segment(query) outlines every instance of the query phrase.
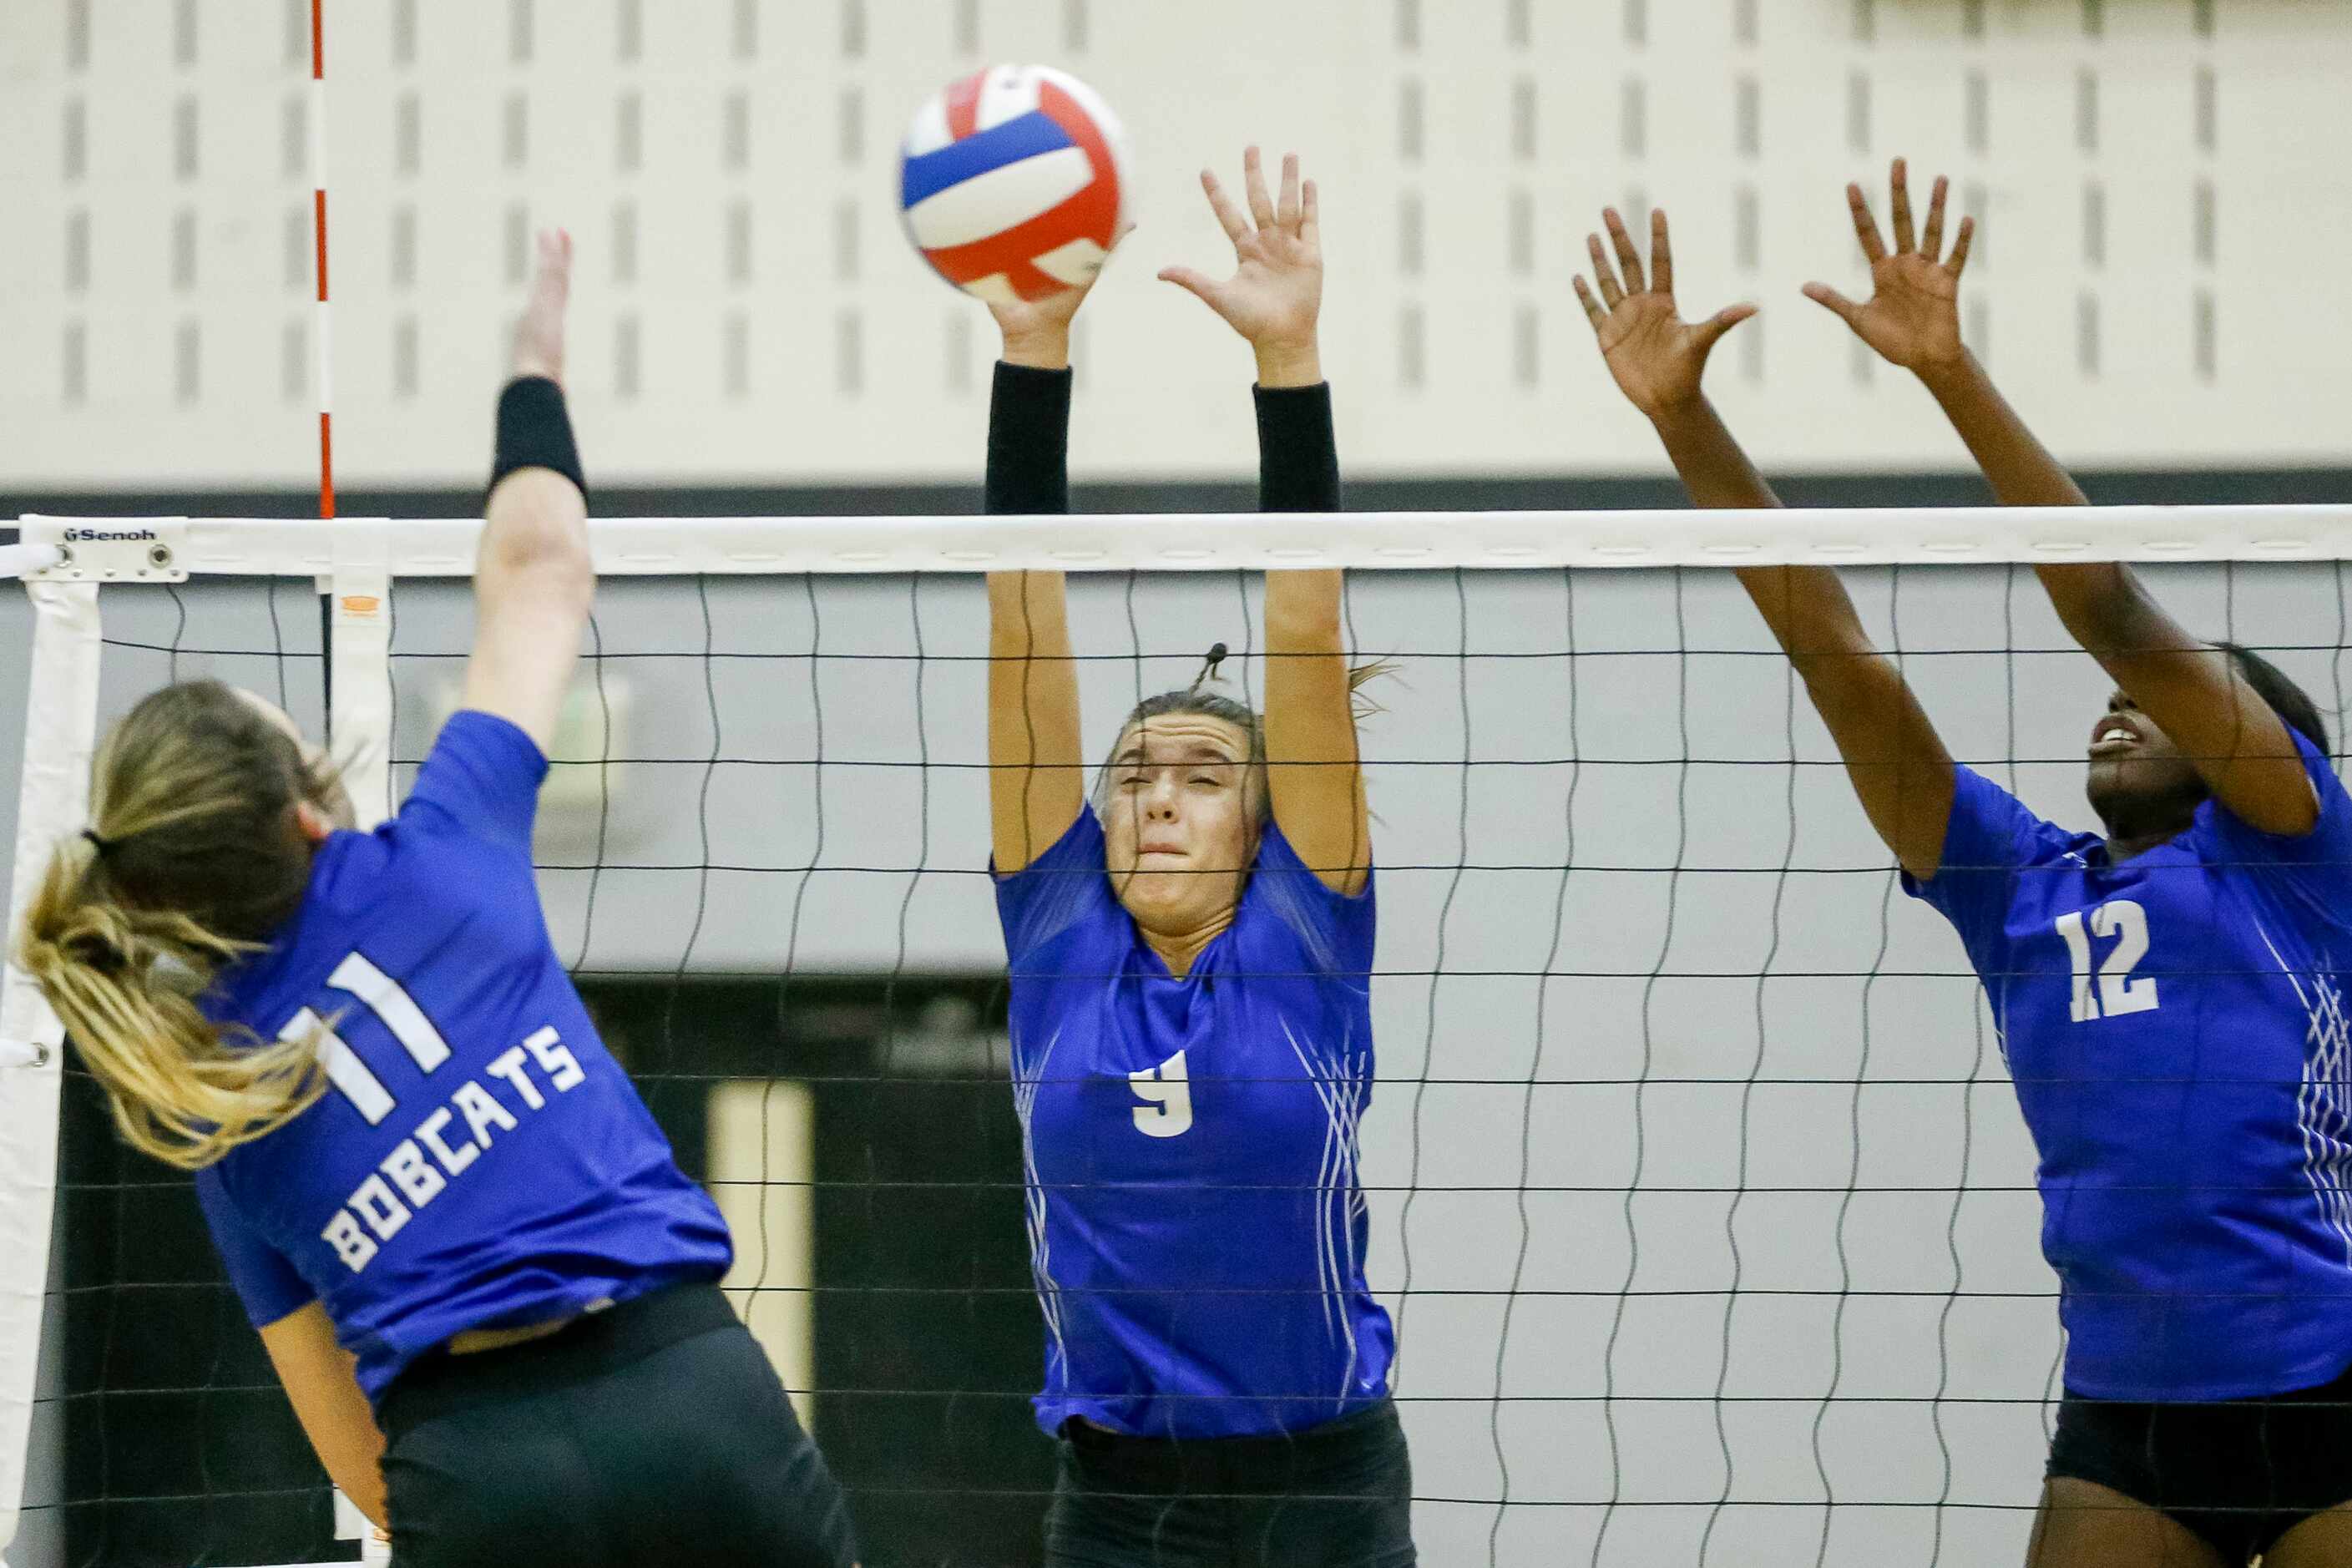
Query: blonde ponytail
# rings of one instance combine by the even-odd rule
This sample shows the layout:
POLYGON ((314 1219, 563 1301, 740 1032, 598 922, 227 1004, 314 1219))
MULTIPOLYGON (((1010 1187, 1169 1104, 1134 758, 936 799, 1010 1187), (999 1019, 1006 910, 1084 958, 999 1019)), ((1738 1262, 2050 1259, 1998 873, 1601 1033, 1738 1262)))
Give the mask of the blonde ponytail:
POLYGON ((310 1038, 265 1042, 242 1026, 225 1029, 206 1017, 199 1001, 226 966, 252 952, 299 907, 309 872, 310 847, 293 820, 297 801, 317 798, 320 783, 295 742, 252 702, 214 681, 168 687, 145 700, 110 733, 92 769, 94 831, 58 846, 31 901, 19 942, 19 961, 56 1009, 82 1060, 108 1094, 120 1134, 135 1149, 184 1169, 199 1169, 300 1115, 327 1087, 310 1038))

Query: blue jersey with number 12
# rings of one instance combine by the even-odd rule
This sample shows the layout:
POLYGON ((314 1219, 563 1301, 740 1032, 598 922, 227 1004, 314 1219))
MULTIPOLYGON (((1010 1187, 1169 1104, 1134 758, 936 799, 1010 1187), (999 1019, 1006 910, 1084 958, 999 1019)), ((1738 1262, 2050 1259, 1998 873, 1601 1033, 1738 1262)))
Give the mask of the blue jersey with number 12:
POLYGON ((1939 870, 1928 883, 1906 885, 1953 921, 1988 994, 2038 1157, 2045 1255, 2061 1280, 2068 1390, 2093 1399, 2207 1402, 2275 1394, 2327 1383, 2352 1365, 2352 1045, 2342 987, 2352 961, 2352 800, 2317 750, 2295 737, 2321 806, 2315 829, 2299 838, 2262 834, 2208 799, 2181 836, 2118 865, 2098 837, 2053 826, 1983 777, 1960 768, 1939 870))
POLYGON ((731 1261, 728 1230, 709 1196, 685 1176, 625 1074, 603 1046, 545 931, 530 858, 531 825, 546 763, 530 738, 501 718, 469 710, 448 721, 398 816, 372 834, 337 833, 318 848, 304 904, 266 951, 227 973, 206 1000, 213 1016, 265 1037, 318 1037, 332 1088, 300 1117, 198 1173, 197 1194, 250 1320, 263 1326, 320 1300, 373 1399, 416 1356, 465 1330, 547 1321, 681 1281, 719 1278, 731 1261))

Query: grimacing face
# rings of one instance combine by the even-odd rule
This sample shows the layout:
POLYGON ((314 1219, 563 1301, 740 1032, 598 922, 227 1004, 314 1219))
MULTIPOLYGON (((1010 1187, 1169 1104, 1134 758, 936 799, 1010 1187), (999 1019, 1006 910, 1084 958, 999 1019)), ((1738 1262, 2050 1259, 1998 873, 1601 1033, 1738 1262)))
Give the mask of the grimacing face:
POLYGON ((2209 791, 2200 774, 2156 721, 2119 690, 2111 694, 2105 711, 2093 730, 2089 742, 2086 795, 2113 837, 2184 830, 2209 791))
MULTIPOLYGON (((296 742, 307 766, 315 773, 330 773, 325 748, 309 742, 294 721, 281 708, 250 689, 237 688, 237 694, 296 742)), ((326 799, 311 803, 336 828, 353 829, 356 825, 355 808, 347 789, 337 779, 326 799)))
POLYGON ((1152 717, 1129 726, 1120 736, 1107 773, 1102 809, 1107 866, 1121 904, 1144 931, 1176 937, 1198 931, 1238 905, 1244 876, 1256 851, 1258 814, 1248 734, 1231 721, 1202 714, 1177 713, 1152 717))

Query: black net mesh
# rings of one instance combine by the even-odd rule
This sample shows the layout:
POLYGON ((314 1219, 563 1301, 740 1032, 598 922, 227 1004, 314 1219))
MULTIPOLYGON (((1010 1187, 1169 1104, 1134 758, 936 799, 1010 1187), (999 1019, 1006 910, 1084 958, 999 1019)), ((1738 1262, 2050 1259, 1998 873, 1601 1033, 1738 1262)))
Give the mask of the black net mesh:
MULTIPOLYGON (((1372 998, 1378 1085, 1360 1132, 1373 1285, 1398 1323, 1396 1387, 1413 1451, 1416 1530, 1424 1561, 1502 1563, 2013 1562, 2038 1485, 2061 1354, 2030 1146, 1977 984, 1948 927, 1902 896, 1804 695, 1727 574, 1691 572, 1356 574, 1347 603, 1352 647, 1401 664, 1365 724, 1382 921, 1372 998)), ((986 875, 985 602, 973 577, 608 581, 544 802, 538 853, 551 937, 688 1169, 721 1199, 742 1255, 730 1286, 852 1494, 870 1564, 1036 1563, 1053 1450, 1030 1422, 1043 1342, 1024 1234, 1021 1131, 1009 1078, 1003 956, 986 875)), ((184 1179, 120 1151, 79 1070, 68 1078, 58 1377, 72 1562, 304 1562, 337 1556, 323 1483, 213 1261, 184 1179)), ((2083 824, 2081 740, 2106 689, 2021 568, 1857 569, 1853 591, 1959 755, 2053 818, 2083 824)), ((316 601, 301 587, 236 582, 107 594, 106 715, 172 677, 219 674, 321 719, 316 601)), ((1257 689, 1258 580, 1208 574, 1072 579, 1090 752, 1136 697, 1191 682, 1211 641, 1231 645, 1233 692, 1257 689)), ((2148 575, 2189 625, 2266 648, 2326 707, 2340 711, 2347 599, 2336 567, 2179 567, 2148 575)), ((462 584, 416 582, 395 593, 395 798, 457 699, 471 612, 462 584)))

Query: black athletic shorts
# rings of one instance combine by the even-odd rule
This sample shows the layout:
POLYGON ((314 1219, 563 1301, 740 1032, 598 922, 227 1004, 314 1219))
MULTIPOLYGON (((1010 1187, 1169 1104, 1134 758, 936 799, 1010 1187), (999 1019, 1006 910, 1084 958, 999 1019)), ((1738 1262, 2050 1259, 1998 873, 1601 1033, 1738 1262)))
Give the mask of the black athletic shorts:
POLYGON ((2065 1396, 2060 1407, 2046 1474, 2094 1482, 2159 1509, 2209 1542, 2232 1564, 2246 1563, 2306 1517, 2352 1500, 2352 1371, 2326 1385, 2265 1398, 2223 1403, 2117 1403, 2065 1396))
POLYGON ((1075 1421, 1066 1426, 1046 1532, 1046 1568, 1412 1568, 1417 1561, 1411 1535, 1411 1468, 1405 1439, 1393 1404, 1386 1401, 1338 1421, 1288 1436, 1182 1440, 1120 1436, 1075 1421))
POLYGON ((856 1555, 845 1500, 761 1351, 715 1286, 672 1287, 586 1317, 547 1338, 474 1355, 431 1354, 405 1370, 378 1404, 378 1418, 389 1440, 383 1468, 395 1568, 673 1567, 681 1563, 770 1568, 848 1568, 856 1555))

